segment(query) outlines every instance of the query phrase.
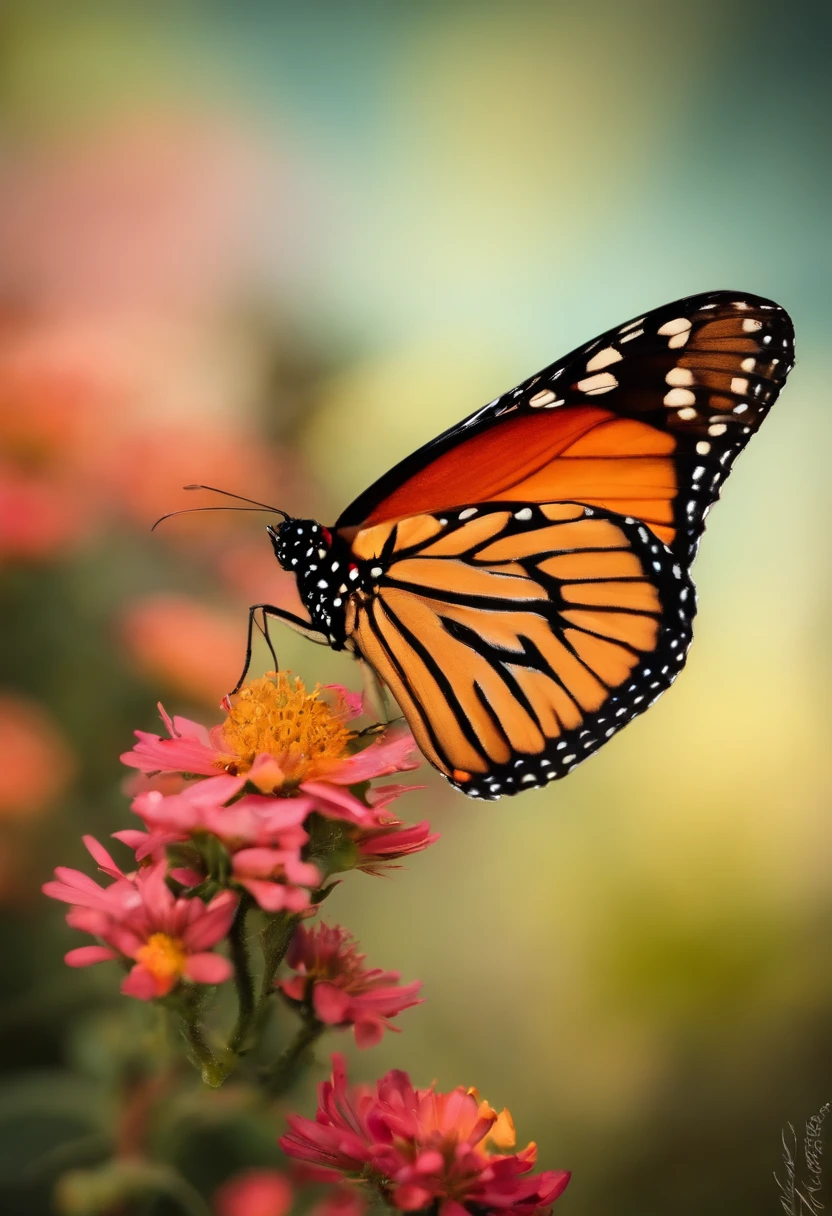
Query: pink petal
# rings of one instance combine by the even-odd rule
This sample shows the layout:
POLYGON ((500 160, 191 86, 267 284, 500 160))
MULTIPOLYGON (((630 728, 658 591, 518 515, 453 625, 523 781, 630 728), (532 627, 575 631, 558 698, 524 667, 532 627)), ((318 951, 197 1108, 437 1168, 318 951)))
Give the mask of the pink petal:
POLYGON ((156 979, 143 965, 136 964, 122 982, 121 989, 123 994, 132 996, 141 1000, 152 1000, 163 993, 158 992, 156 979))
POLYGON ((306 988, 306 979, 304 976, 297 975, 274 982, 290 1000, 301 1001, 304 999, 306 988))
POLYGON ((113 878, 125 878, 124 872, 117 865, 107 850, 93 837, 85 834, 82 839, 85 846, 102 871, 113 878))
POLYGON ((350 1006, 350 998, 346 993, 329 983, 324 982, 314 984, 313 991, 313 1007, 320 1021, 330 1025, 336 1025, 342 1023, 345 1019, 350 1006))
POLYGON ((357 1047, 362 1050, 378 1045, 382 1040, 385 1028, 383 1023, 379 1020, 361 1020, 354 1023, 354 1035, 357 1047))
POLYGON ((468 1209, 455 1201, 448 1199, 443 1202, 439 1209, 439 1216, 469 1216, 468 1209))
POLYGON ((333 693, 336 699, 342 703, 346 712, 341 715, 342 721, 347 722, 362 715, 364 711, 363 704, 363 694, 359 692, 352 692, 342 685, 336 684, 329 684, 324 686, 324 690, 333 693))
POLYGON ((111 835, 125 845, 135 851, 145 844, 148 839, 148 834, 138 829, 124 829, 111 835))
POLYGON ((430 1192, 423 1188, 410 1184, 397 1187, 393 1195, 393 1204, 401 1210, 410 1211, 416 1211, 427 1206, 433 1197, 430 1192))
POLYGON ((73 949, 65 955, 64 960, 67 965, 78 968, 116 959, 118 956, 116 952, 107 947, 94 945, 73 949))
POLYGON ((314 799, 318 812, 331 819, 338 819, 361 825, 374 823, 373 813, 358 800, 350 791, 324 781, 303 782, 300 788, 314 799))
POLYGON ((359 752, 343 761, 336 770, 328 775, 328 780, 341 784, 348 785, 397 772, 419 768, 420 760, 411 758, 416 752, 416 745, 411 732, 390 730, 383 739, 378 740, 359 752))
POLYGON ((233 892, 225 891, 217 895, 204 909, 185 930, 183 935, 186 946, 190 949, 199 950, 213 945, 227 934, 233 920, 238 902, 237 896, 233 892))
POLYGON ((204 952, 191 955, 188 960, 185 969, 186 976, 194 982, 206 984, 220 984, 230 979, 233 974, 233 968, 230 960, 218 954, 210 952, 204 952))
POLYGON ((150 916, 157 924, 159 928, 163 927, 174 906, 174 898, 166 883, 166 873, 167 865, 163 859, 140 872, 138 880, 140 885, 142 898, 150 916))
POLYGON ((166 739, 141 731, 136 731, 137 743, 132 750, 122 754, 120 758, 125 765, 139 769, 144 772, 184 772, 211 776, 216 775, 218 753, 204 744, 192 739, 166 739))
POLYGON ((288 888, 281 884, 258 879, 238 879, 241 885, 250 893, 261 908, 266 911, 273 912, 282 911, 288 904, 288 888))

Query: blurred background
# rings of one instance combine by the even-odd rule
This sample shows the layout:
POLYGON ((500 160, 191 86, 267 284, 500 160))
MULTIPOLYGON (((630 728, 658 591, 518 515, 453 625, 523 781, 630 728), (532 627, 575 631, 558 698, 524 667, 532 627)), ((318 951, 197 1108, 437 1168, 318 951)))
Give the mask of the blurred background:
MULTIPOLYGON (((156 701, 210 723, 241 665, 247 604, 266 600, 292 608, 296 592, 276 565, 258 515, 185 515, 149 533, 156 516, 197 502, 180 487, 201 480, 330 522, 369 481, 414 447, 581 341, 648 308, 696 291, 734 287, 777 298, 795 317, 799 361, 785 394, 733 474, 696 564, 701 609, 689 666, 669 696, 564 783, 499 804, 468 803, 426 769, 403 814, 430 817, 443 839, 389 881, 350 875, 326 910, 356 932, 373 963, 424 981, 427 1003, 400 1019, 406 1032, 359 1056, 343 1038, 356 1078, 404 1066, 419 1084, 471 1085, 515 1115, 520 1141, 537 1140, 542 1166, 574 1170, 563 1216, 776 1213, 781 1127, 801 1124, 832 1096, 830 1012, 830 561, 828 7, 770 2, 514 4, 56 6, 6 2, 0 14, 0 648, 0 974, 0 1210, 45 1215, 57 1175, 106 1156, 114 1100, 113 1058, 142 1052, 145 1008, 125 1011, 113 969, 71 973, 60 959, 73 938, 38 889, 56 863, 81 864, 80 832, 105 836, 131 820, 118 758, 136 728, 157 729, 156 701)), ((242 1162, 275 1160, 275 1128, 254 1123, 230 1089, 180 1109, 155 1150, 205 1193, 242 1162)), ((308 680, 358 682, 352 664, 282 631, 278 658, 308 680)), ((310 1114, 313 1077, 294 1103, 310 1114)))

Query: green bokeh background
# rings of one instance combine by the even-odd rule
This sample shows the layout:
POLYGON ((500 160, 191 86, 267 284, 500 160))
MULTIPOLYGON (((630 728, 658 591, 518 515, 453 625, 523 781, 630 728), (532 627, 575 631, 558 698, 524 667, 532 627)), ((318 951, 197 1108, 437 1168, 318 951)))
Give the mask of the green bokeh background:
MULTIPOLYGON (((695 565, 701 607, 688 669, 659 705, 562 784, 493 805, 466 802, 428 771, 406 814, 430 818, 443 839, 387 882, 348 876, 327 909, 360 938, 372 962, 424 981, 426 1004, 402 1016, 403 1033, 360 1055, 343 1039, 356 1078, 404 1066, 419 1083, 469 1084, 513 1112, 521 1141, 537 1140, 542 1165, 574 1170, 563 1216, 689 1216, 776 1212, 781 1127, 806 1119, 832 1097, 828 941, 830 924, 829 739, 830 478, 829 8, 798 3, 588 3, 100 6, 5 5, 0 20, 0 99, 10 173, 33 156, 69 158, 106 133, 101 158, 140 119, 239 139, 252 181, 269 185, 226 223, 225 267, 201 299, 165 299, 165 323, 186 317, 194 354, 179 357, 199 389, 172 390, 158 340, 146 350, 135 327, 133 358, 147 416, 243 425, 277 442, 302 485, 300 503, 278 484, 274 500, 328 521, 374 477, 418 444, 581 341, 647 308, 702 289, 736 288, 777 298, 795 318, 798 365, 781 400, 733 474, 695 565)), ((118 1017, 115 974, 66 972, 59 960, 71 937, 36 891, 55 863, 79 864, 81 831, 112 832, 130 821, 117 758, 135 728, 154 729, 154 701, 209 719, 210 712, 137 671, 118 650, 114 623, 125 602, 147 590, 181 592, 241 615, 244 596, 219 588, 204 548, 211 518, 180 530, 202 549, 109 528, 51 562, 13 564, 4 571, 4 682, 47 705, 76 753, 77 779, 25 840, 25 874, 3 912, 0 1059, 10 1078, 0 1092, 0 1185, 8 1213, 47 1212, 62 1138, 84 1135, 109 1038, 89 1010, 100 1000, 118 1017)), ((179 1163, 204 1192, 248 1152, 206 1114, 179 1163)), ((350 662, 281 634, 280 662, 308 678, 357 684, 350 662)), ((33 264, 6 247, 5 302, 45 308, 33 264)), ((80 301, 54 287, 63 314, 76 307, 90 332, 113 315, 106 272, 80 301)), ((235 536, 260 542, 262 520, 240 515, 235 536)), ((162 481, 147 523, 169 506, 162 481)), ((226 488, 246 493, 247 477, 236 469, 226 488)), ((312 1080, 295 1105, 312 1110, 312 1080)))

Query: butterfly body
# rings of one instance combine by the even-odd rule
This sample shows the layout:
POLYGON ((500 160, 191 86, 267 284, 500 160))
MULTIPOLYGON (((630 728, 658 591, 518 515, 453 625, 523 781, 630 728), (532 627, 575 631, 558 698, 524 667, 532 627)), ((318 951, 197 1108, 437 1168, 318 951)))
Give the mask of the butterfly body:
POLYGON ((686 657, 697 600, 689 574, 705 521, 734 460, 765 416, 793 364, 793 331, 787 313, 769 300, 720 291, 675 302, 613 329, 496 399, 397 465, 349 506, 330 530, 315 521, 288 520, 269 531, 279 562, 295 575, 311 624, 302 631, 336 649, 347 648, 367 662, 395 696, 425 756, 458 788, 472 797, 494 799, 561 778, 656 700, 675 678, 686 657))

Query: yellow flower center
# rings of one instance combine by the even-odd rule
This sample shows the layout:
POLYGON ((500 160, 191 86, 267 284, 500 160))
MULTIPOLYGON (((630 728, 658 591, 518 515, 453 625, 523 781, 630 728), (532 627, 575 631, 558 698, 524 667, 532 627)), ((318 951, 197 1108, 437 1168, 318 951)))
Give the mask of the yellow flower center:
POLYGON ((161 932, 152 934, 145 945, 138 950, 136 958, 158 981, 166 986, 183 974, 187 959, 187 953, 181 941, 161 932))
POLYGON ((353 734, 344 726, 342 707, 330 708, 320 697, 320 685, 309 693, 300 678, 291 679, 284 673, 271 673, 248 684, 235 698, 221 731, 222 742, 231 754, 220 761, 227 772, 244 773, 250 769, 257 756, 265 754, 274 757, 286 783, 295 784, 325 775, 344 755, 353 734))

